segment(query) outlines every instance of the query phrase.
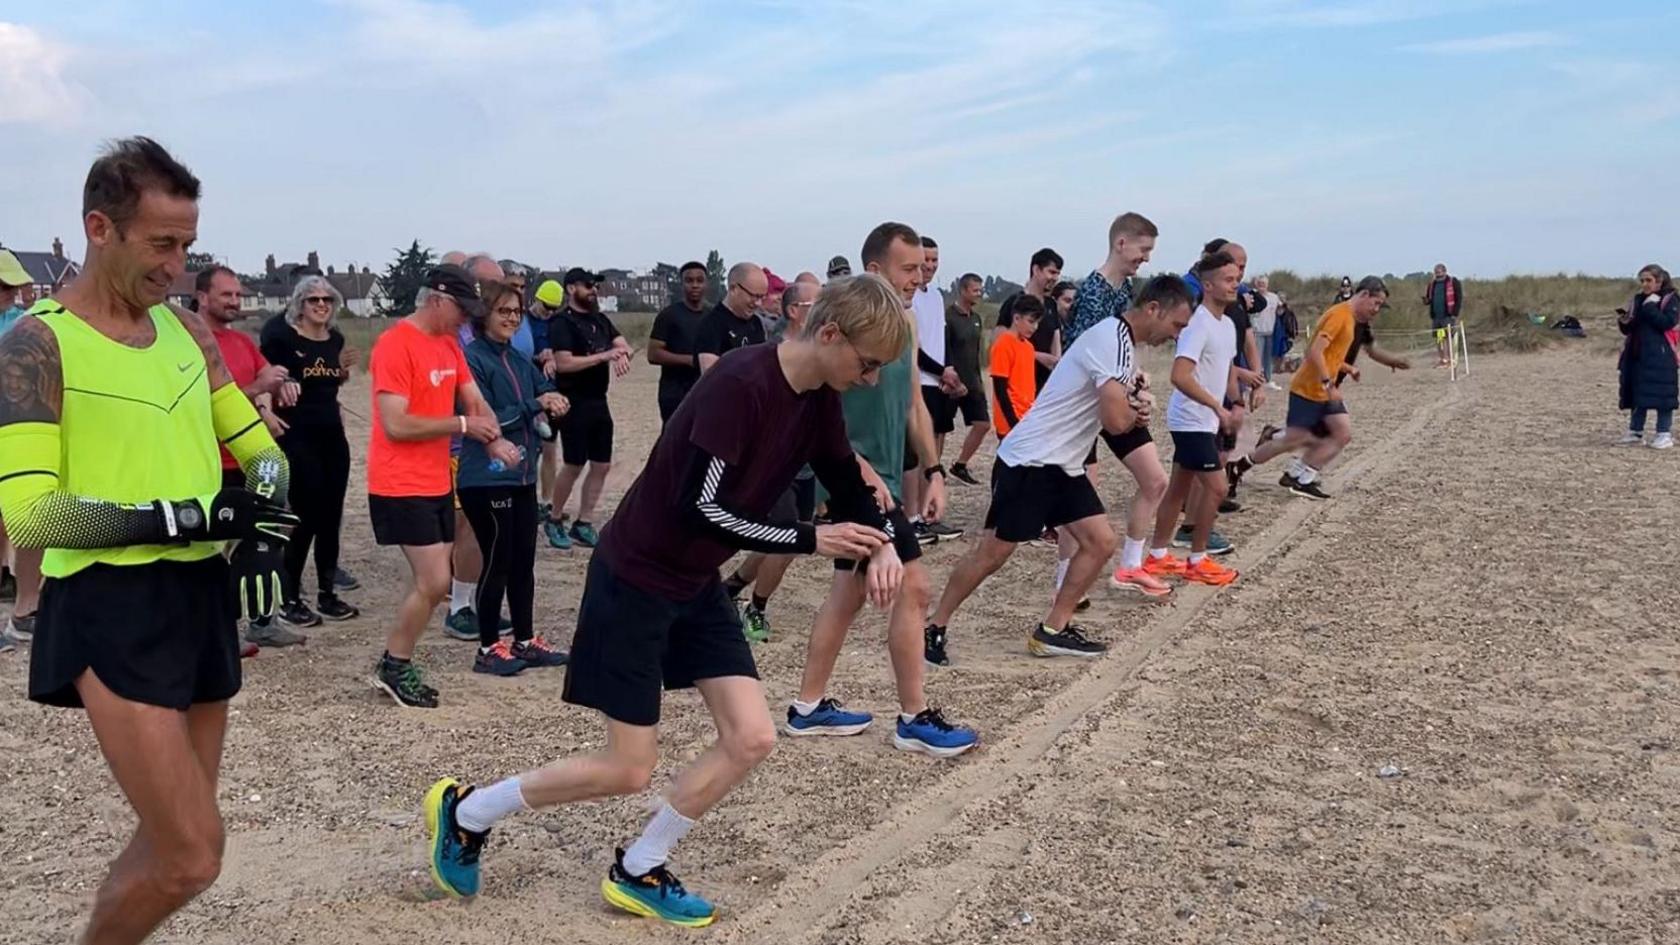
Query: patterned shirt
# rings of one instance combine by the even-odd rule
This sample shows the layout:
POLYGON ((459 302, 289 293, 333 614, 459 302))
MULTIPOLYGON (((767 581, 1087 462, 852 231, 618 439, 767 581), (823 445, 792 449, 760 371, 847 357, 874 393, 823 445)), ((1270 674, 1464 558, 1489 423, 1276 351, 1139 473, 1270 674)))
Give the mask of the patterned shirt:
POLYGON ((1094 270, 1078 287, 1076 298, 1070 317, 1062 327, 1064 351, 1068 350, 1083 332, 1107 317, 1119 317, 1129 309, 1132 300, 1130 280, 1126 280, 1120 287, 1113 286, 1099 271, 1094 270))

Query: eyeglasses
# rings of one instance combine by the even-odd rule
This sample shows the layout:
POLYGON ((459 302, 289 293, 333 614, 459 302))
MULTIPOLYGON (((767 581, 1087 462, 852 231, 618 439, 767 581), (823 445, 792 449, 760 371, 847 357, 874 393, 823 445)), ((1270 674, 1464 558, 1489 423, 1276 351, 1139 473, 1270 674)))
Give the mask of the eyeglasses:
POLYGON ((516 306, 500 306, 493 309, 493 314, 502 317, 511 317, 516 318, 522 316, 522 310, 516 306))
POLYGON ((745 294, 754 302, 761 302, 768 296, 768 291, 761 293, 754 293, 749 290, 742 284, 738 283, 734 283, 730 287, 739 289, 745 294))
POLYGON ((304 303, 310 305, 317 305, 330 306, 334 301, 333 297, 327 296, 313 296, 303 299, 304 303))
POLYGON ((845 339, 857 357, 861 375, 865 376, 879 372, 884 366, 885 362, 864 357, 852 339, 844 331, 840 331, 841 336, 845 339))

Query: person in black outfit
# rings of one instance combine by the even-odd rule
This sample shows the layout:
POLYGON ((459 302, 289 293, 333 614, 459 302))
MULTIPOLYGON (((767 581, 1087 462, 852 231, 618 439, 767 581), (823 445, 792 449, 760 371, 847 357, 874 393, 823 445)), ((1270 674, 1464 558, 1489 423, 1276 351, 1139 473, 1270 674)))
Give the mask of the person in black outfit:
POLYGON ((996 328, 992 337, 994 342, 998 334, 1008 330, 1012 324, 1015 304, 1022 295, 1035 297, 1042 303, 1043 313, 1031 341, 1037 354, 1035 367, 1036 387, 1041 390, 1062 354, 1061 320, 1050 296, 1051 291, 1059 281, 1064 259, 1051 248, 1045 247, 1034 253, 1030 259, 1029 276, 1023 292, 1010 295, 1000 306, 996 328))
POLYGON ((702 374, 711 369, 724 354, 743 347, 765 343, 766 339, 763 320, 757 317, 769 292, 768 278, 761 266, 748 262, 740 262, 730 268, 727 278, 727 290, 723 298, 706 316, 699 329, 696 347, 696 367, 702 374))
POLYGON ((591 521, 612 464, 614 427, 607 396, 611 376, 623 376, 630 368, 632 349, 608 317, 600 311, 596 293, 599 276, 580 268, 572 268, 562 278, 568 301, 564 312, 549 320, 550 346, 554 356, 556 389, 570 401, 570 409, 559 425, 563 467, 556 481, 550 518, 543 526, 551 546, 568 549, 573 543, 593 549, 599 539, 591 521), (584 477, 576 519, 567 530, 565 509, 578 478, 584 477))
POLYGON ((659 312, 653 323, 648 342, 647 361, 661 368, 658 392, 658 404, 662 425, 667 422, 687 393, 699 379, 700 373, 695 360, 699 330, 706 313, 704 299, 707 287, 707 272, 704 264, 691 260, 680 268, 681 297, 659 312))
POLYGON ((322 618, 341 622, 359 616, 358 609, 338 598, 335 588, 343 510, 350 469, 350 455, 338 402, 338 390, 349 376, 351 359, 345 356, 345 338, 332 324, 343 298, 324 276, 306 276, 297 283, 285 311, 266 322, 261 333, 260 351, 270 363, 283 366, 300 388, 295 405, 274 408, 282 430, 278 441, 292 469, 292 509, 302 521, 285 551, 285 585, 281 619, 298 626, 312 626, 322 618), (318 584, 317 606, 313 612, 302 600, 302 570, 313 543, 318 584))

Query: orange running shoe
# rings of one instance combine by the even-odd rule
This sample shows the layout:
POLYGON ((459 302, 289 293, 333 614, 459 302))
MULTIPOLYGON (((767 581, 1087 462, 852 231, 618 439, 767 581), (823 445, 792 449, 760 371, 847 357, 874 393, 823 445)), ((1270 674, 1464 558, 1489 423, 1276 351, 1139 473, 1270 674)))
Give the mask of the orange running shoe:
POLYGON ((1143 567, 1129 569, 1119 568, 1113 572, 1111 583, 1115 588, 1136 592, 1151 598, 1162 598, 1171 594, 1171 586, 1161 579, 1151 574, 1143 567))
POLYGON ((1146 556, 1142 570, 1147 574, 1154 577, 1183 577, 1187 569, 1187 564, 1185 560, 1176 556, 1169 552, 1163 557, 1146 556))
POLYGON ((1187 566, 1183 577, 1188 581, 1217 586, 1227 585, 1237 580, 1239 573, 1236 569, 1226 567, 1220 564, 1210 556, 1205 556, 1194 565, 1187 566))

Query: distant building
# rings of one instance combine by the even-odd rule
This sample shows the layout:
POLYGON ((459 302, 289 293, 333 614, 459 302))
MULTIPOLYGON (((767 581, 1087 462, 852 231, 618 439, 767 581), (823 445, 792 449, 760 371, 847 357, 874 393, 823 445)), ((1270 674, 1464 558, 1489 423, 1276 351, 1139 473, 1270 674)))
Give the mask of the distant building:
POLYGON ((607 297, 616 298, 616 310, 657 310, 666 304, 670 293, 665 280, 658 272, 639 274, 623 269, 608 268, 600 272, 602 279, 598 292, 604 302, 607 297))
POLYGON ((54 238, 50 252, 28 251, 0 245, 13 253, 32 280, 24 289, 20 304, 28 305, 41 298, 57 293, 80 273, 80 264, 66 257, 61 239, 54 238))

